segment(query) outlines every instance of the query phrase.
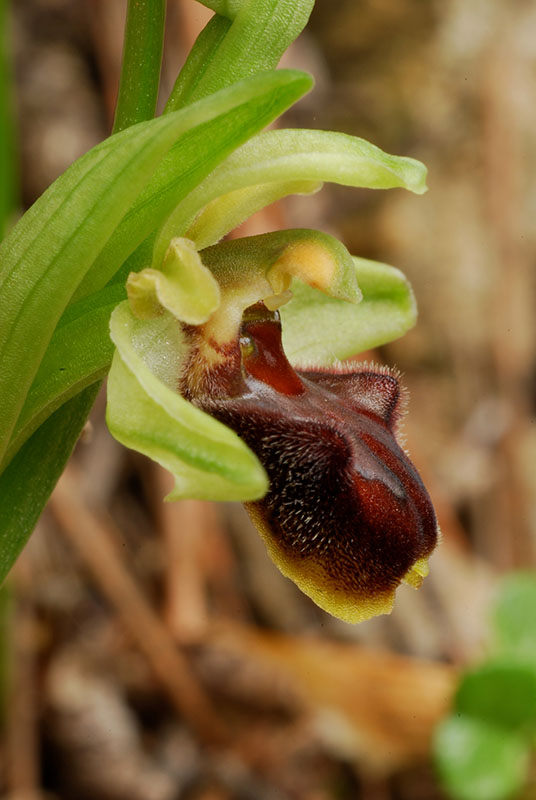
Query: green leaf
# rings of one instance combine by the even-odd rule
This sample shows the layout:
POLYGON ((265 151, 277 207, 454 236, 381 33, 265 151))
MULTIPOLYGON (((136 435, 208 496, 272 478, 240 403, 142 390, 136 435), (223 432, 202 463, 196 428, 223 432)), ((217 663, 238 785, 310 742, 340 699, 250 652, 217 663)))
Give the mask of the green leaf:
POLYGON ((536 669, 503 658, 489 661, 465 674, 458 689, 455 701, 455 708, 463 714, 506 727, 517 729, 536 723, 536 669))
MULTIPOLYGON (((197 168, 203 171, 253 130, 257 130, 290 103, 310 85, 308 77, 297 72, 281 72, 246 80, 242 85, 222 92, 219 98, 212 98, 175 114, 131 128, 109 139, 70 168, 25 216, 3 245, 4 306, 0 316, 0 332, 7 337, 3 356, 5 368, 0 376, 0 387, 11 403, 4 401, 1 417, 4 449, 11 433, 55 325, 76 283, 76 276, 87 270, 92 254, 107 237, 139 185, 141 172, 151 172, 139 155, 145 142, 163 141, 166 145, 190 124, 199 123, 197 131, 183 138, 197 142, 197 168), (213 116, 222 129, 214 130, 204 148, 197 138, 206 127, 200 120, 213 116), (125 148, 130 155, 127 169, 120 170, 125 148), (19 352, 25 352, 25 359, 21 369, 19 352), (26 285, 26 295, 19 290, 26 285)), ((177 153, 185 155, 180 145, 151 182, 150 187, 127 216, 106 248, 105 266, 112 272, 146 235, 148 228, 168 212, 174 201, 174 193, 187 191, 191 177, 192 162, 185 161, 177 174, 177 153), (179 181, 190 171, 184 187, 179 181), (110 261, 111 249, 116 259, 110 261)), ((158 156, 165 149, 161 142, 158 156)), ((152 167, 157 159, 155 150, 152 167)))
POLYGON ((248 1, 246 0, 197 0, 201 4, 217 13, 226 17, 231 20, 233 20, 242 6, 248 1))
POLYGON ((115 285, 68 307, 56 329, 27 396, 6 452, 5 463, 9 463, 12 457, 39 426, 57 409, 88 386, 105 377, 110 365, 114 348, 109 336, 109 318, 115 306, 125 298, 125 286, 115 285))
POLYGON ((172 210, 213 168, 233 150, 274 119, 312 87, 310 76, 291 70, 278 70, 249 78, 175 113, 184 122, 183 135, 162 161, 144 192, 138 197, 94 263, 86 278, 73 296, 78 299, 101 289, 113 276, 123 262, 172 210))
POLYGON ((231 197, 210 205, 215 199, 244 188, 272 185, 281 197, 285 193, 276 185, 287 185, 292 181, 328 181, 355 187, 382 189, 401 187, 418 194, 426 191, 426 169, 422 163, 410 158, 389 155, 362 139, 344 134, 324 131, 290 129, 264 132, 254 137, 232 154, 180 203, 166 221, 155 243, 155 263, 162 257, 169 241, 174 236, 184 235, 201 209, 207 207, 203 214, 203 245, 213 244, 231 228, 225 229, 220 220, 223 204, 232 226, 235 221, 229 210, 231 197))
POLYGON ((536 572, 520 572, 511 575, 503 581, 492 617, 497 647, 501 651, 526 659, 536 665, 536 572))
POLYGON ((19 451, 7 468, 0 476, 0 497, 9 499, 0 505, 0 583, 4 579, 23 547, 36 522, 70 455, 95 399, 101 383, 96 383, 72 399, 47 419, 19 451))
POLYGON ((301 366, 328 364, 390 341, 401 336, 416 323, 416 306, 412 290, 406 278, 398 269, 381 263, 353 257, 358 284, 363 294, 363 300, 356 306, 325 295, 297 281, 292 284, 293 299, 280 310, 283 327, 283 340, 285 351, 293 364, 301 366))
POLYGON ((168 102, 169 108, 198 100, 244 78, 276 67, 283 53, 304 28, 314 5, 314 0, 246 0, 238 9, 235 3, 232 9, 227 5, 221 8, 227 14, 231 13, 235 20, 223 36, 224 23, 211 21, 203 33, 199 43, 192 54, 193 64, 185 63, 187 77, 179 77, 168 102), (194 76, 194 66, 198 68, 198 75, 194 76))
POLYGON ((435 758, 439 773, 451 797, 455 800, 506 800, 515 796, 522 788, 527 778, 530 750, 529 742, 520 735, 485 722, 460 715, 451 717, 442 722, 436 732, 434 747, 435 758))
POLYGON ((180 357, 185 347, 176 318, 168 312, 153 320, 141 321, 132 316, 128 303, 123 303, 112 313, 111 334, 117 349, 108 378, 108 400, 107 421, 111 432, 123 444, 147 455, 171 471, 175 478, 175 489, 167 499, 178 499, 182 497, 241 501, 257 499, 267 491, 268 483, 264 470, 256 458, 235 433, 182 398, 177 391, 182 366, 180 357))
POLYGON ((181 127, 180 112, 129 129, 105 141, 73 164, 45 193, 24 216, 0 246, 0 289, 2 296, 0 315, 0 351, 2 355, 2 370, 0 374, 0 394, 2 401, 0 416, 0 459, 3 454, 28 390, 58 321, 75 288, 90 266, 94 256, 104 244, 131 203, 180 132, 181 127))
POLYGON ((178 76, 164 110, 164 114, 176 110, 186 105, 189 99, 202 79, 221 43, 227 34, 231 26, 230 20, 223 16, 215 15, 200 33, 195 42, 178 76))

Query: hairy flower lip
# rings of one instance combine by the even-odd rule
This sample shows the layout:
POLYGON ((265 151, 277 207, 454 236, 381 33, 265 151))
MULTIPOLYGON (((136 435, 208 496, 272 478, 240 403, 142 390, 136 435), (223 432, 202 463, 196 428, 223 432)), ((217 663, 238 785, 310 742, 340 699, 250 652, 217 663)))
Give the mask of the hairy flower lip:
POLYGON ((246 505, 275 563, 323 608, 352 623, 391 610, 395 590, 402 580, 417 586, 426 572, 426 559, 437 544, 437 525, 431 501, 413 464, 395 439, 403 398, 398 377, 382 368, 363 367, 297 372, 289 364, 282 350, 279 317, 258 303, 245 313, 241 329, 240 380, 235 382, 233 395, 223 390, 191 398, 196 404, 235 430, 258 457, 268 473, 270 488, 264 499, 246 505))

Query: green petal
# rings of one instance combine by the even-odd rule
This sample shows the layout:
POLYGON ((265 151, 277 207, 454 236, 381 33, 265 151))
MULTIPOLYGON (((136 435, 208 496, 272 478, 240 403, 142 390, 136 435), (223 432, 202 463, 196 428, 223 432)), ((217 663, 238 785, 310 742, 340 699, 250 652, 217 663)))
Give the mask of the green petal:
POLYGON ((219 197, 210 202, 197 217, 187 232, 187 237, 195 242, 199 249, 203 249, 218 242, 229 232, 238 226, 256 212, 291 194, 311 194, 317 191, 322 187, 322 183, 313 181, 300 180, 298 181, 285 181, 262 184, 258 184, 233 191, 219 197))
POLYGON ((266 492, 268 484, 264 470, 256 458, 235 433, 182 398, 177 391, 181 368, 181 355, 186 351, 179 323, 168 311, 152 321, 140 321, 133 316, 127 303, 122 303, 113 313, 111 323, 111 337, 118 348, 109 374, 107 421, 111 432, 123 444, 147 455, 171 471, 175 478, 175 488, 167 499, 191 498, 241 501, 260 498, 266 492))
POLYGON ((171 242, 160 270, 145 269, 138 273, 131 273, 127 283, 127 290, 131 308, 135 316, 141 319, 149 319, 157 316, 165 309, 172 313, 176 318, 190 325, 199 325, 207 321, 210 316, 217 308, 220 302, 220 294, 219 285, 210 272, 203 264, 194 243, 184 238, 175 238, 171 242))
POLYGON ((329 364, 400 337, 415 324, 417 315, 413 292, 405 276, 398 269, 381 263, 354 257, 355 273, 364 299, 356 306, 318 292, 297 281, 292 284, 293 299, 281 309, 284 348, 290 361, 296 365, 329 364))

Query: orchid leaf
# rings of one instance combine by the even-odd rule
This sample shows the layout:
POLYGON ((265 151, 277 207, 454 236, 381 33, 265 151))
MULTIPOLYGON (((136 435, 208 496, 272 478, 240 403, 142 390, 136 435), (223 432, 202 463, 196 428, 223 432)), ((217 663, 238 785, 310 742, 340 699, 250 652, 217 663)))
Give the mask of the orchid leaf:
POLYGON ((314 4, 314 0, 247 0, 238 6, 234 4, 223 9, 228 14, 234 12, 232 24, 223 36, 225 24, 211 20, 201 36, 201 40, 192 53, 192 64, 185 64, 186 75, 178 78, 168 103, 168 108, 174 108, 198 100, 248 76, 275 68, 286 49, 296 38, 306 25, 314 4))
MULTIPOLYGON (((85 279, 78 288, 73 299, 77 299, 100 290, 112 277, 125 260, 187 194, 223 159, 233 150, 274 119, 312 87, 311 78, 304 73, 291 70, 280 70, 253 76, 177 112, 173 116, 182 121, 181 138, 162 161, 146 188, 137 198, 93 264, 85 279)), ((162 119, 168 119, 173 115, 167 115, 162 119)))
POLYGON ((6 452, 5 463, 9 463, 12 457, 39 426, 57 409, 87 386, 105 377, 113 355, 113 346, 108 333, 109 317, 116 305, 125 298, 125 286, 115 285, 105 290, 68 307, 56 329, 26 398, 6 452))
POLYGON ((218 14, 226 17, 231 20, 235 18, 238 12, 247 0, 198 0, 198 2, 218 14))
MULTIPOLYGON (((24 217, 0 248, 3 303, 0 318, 0 344, 3 350, 3 369, 0 378, 0 391, 4 391, 0 422, 0 452, 4 452, 25 398, 58 320, 80 278, 90 267, 92 256, 106 240, 165 152, 181 132, 188 143, 196 142, 199 168, 207 170, 201 154, 209 164, 221 157, 253 130, 257 130, 290 103, 310 85, 309 79, 301 73, 281 71, 249 79, 238 86, 172 115, 133 127, 107 140, 75 163, 40 199, 24 217), (206 119, 213 119, 219 127, 201 147, 206 130, 206 119), (184 132, 197 122, 196 132, 184 132), (20 352, 25 352, 24 363, 20 362, 20 352), (39 281, 45 273, 47 281, 39 281)), ((179 182, 187 170, 191 175, 192 163, 187 160, 178 177, 172 168, 178 153, 186 155, 180 143, 170 163, 168 159, 120 226, 119 233, 112 236, 113 264, 106 260, 107 269, 114 270, 145 236, 148 228, 164 216, 173 200, 172 190, 186 191, 190 181, 179 182), (115 247, 119 235, 123 249, 115 247)), ((110 246, 104 249, 109 256, 110 246)))
POLYGON ((353 259, 357 281, 363 294, 363 300, 356 306, 318 292, 298 281, 292 283, 293 299, 281 308, 284 348, 291 362, 300 366, 315 364, 326 365, 400 337, 415 324, 417 313, 413 293, 407 279, 398 269, 381 263, 359 258, 353 259))
POLYGON ((64 468, 96 397, 100 385, 99 381, 74 397, 48 418, 26 442, 0 476, 0 497, 8 499, 0 504, 0 582, 5 578, 31 533, 47 500, 64 468))
POLYGON ((2 370, 0 374, 0 394, 2 401, 0 416, 0 459, 3 454, 29 388, 57 323, 75 288, 89 268, 96 252, 102 247, 177 136, 183 127, 179 113, 135 126, 108 139, 75 162, 44 194, 24 216, 0 246, 0 289, 3 295, 0 315, 0 349, 2 353, 2 370))
POLYGON ((263 496, 267 489, 267 478, 259 462, 235 433, 182 398, 177 391, 185 346, 179 324, 169 311, 151 321, 140 321, 133 316, 127 303, 123 303, 112 313, 111 334, 117 349, 108 378, 108 402, 107 421, 111 432, 123 444, 147 455, 171 471, 175 478, 175 487, 168 499, 185 497, 226 500, 252 500, 263 496))
POLYGON ((198 36, 180 72, 164 109, 164 114, 181 108, 187 104, 204 75, 222 41, 227 34, 231 26, 231 22, 228 18, 216 14, 208 23, 198 36))
MULTIPOLYGON (((219 219, 220 204, 208 205, 215 199, 244 188, 270 184, 286 184, 288 189, 290 181, 327 181, 349 186, 380 189, 401 187, 420 195, 426 191, 426 167, 415 159, 390 155, 362 139, 344 134, 325 131, 287 129, 264 132, 252 138, 224 161, 181 202, 165 222, 155 242, 154 263, 160 262, 172 236, 185 235, 201 209, 208 207, 203 214, 203 245, 213 244, 226 232, 219 219)), ((234 219, 230 211, 230 196, 226 202, 226 212, 232 225, 234 219)), ((274 193, 285 194, 282 190, 273 189, 274 193)), ((239 203, 241 196, 235 194, 235 198, 239 203)))

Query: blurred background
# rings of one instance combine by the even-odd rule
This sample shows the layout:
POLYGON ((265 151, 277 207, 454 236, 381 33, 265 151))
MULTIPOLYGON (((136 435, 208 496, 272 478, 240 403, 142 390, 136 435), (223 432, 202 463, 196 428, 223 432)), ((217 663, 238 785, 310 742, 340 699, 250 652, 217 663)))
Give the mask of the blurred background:
MULTIPOLYGON (((420 311, 418 326, 404 338, 366 357, 400 368, 411 396, 406 429, 408 448, 436 504, 443 537, 422 590, 400 587, 393 615, 351 627, 324 614, 275 570, 241 506, 188 501, 163 505, 170 479, 157 466, 118 445, 106 431, 102 395, 69 467, 1 596, 3 741, 0 750, 0 796, 10 800, 279 800, 433 800, 447 797, 439 785, 430 755, 434 727, 448 713, 460 671, 484 657, 489 639, 488 612, 503 574, 536 566, 536 391, 535 328, 536 184, 536 5, 524 0, 319 0, 308 28, 285 57, 285 65, 312 71, 317 88, 284 118, 282 125, 339 130, 362 136, 389 152, 417 157, 429 167, 429 193, 420 198, 398 190, 377 192, 328 187, 314 197, 290 199, 248 222, 244 234, 280 227, 316 227, 336 233, 354 254, 395 264, 411 279, 420 311)), ((30 205, 67 166, 110 132, 120 67, 125 4, 122 0, 15 0, 10 23, 21 210, 30 205)), ((164 99, 191 44, 210 13, 192 0, 169 0, 162 92, 164 99)))

